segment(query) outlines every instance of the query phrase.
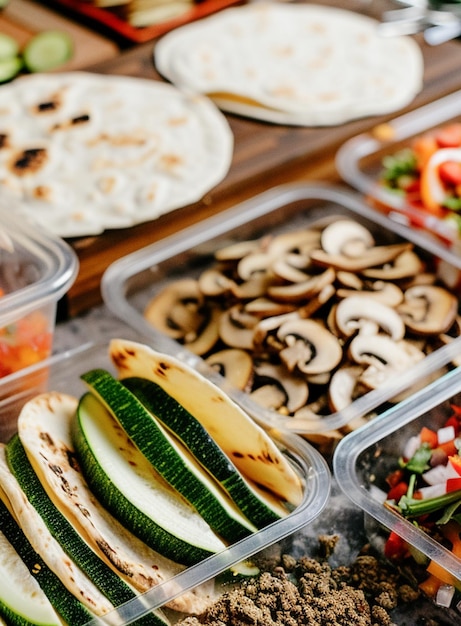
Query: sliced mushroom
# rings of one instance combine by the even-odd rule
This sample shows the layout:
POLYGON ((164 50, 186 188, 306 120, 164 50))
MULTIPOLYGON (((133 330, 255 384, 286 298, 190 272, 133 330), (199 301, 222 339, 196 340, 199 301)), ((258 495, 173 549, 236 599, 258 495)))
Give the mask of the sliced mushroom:
POLYGON ((255 366, 255 374, 256 376, 255 383, 258 387, 252 391, 252 397, 261 399, 261 388, 262 384, 267 389, 268 386, 273 387, 279 391, 271 394, 272 398, 280 397, 278 392, 283 391, 283 399, 277 408, 279 409, 286 409, 286 414, 291 414, 306 404, 309 394, 309 389, 306 380, 301 377, 288 373, 286 369, 283 365, 266 362, 255 366))
POLYGON ((236 286, 235 281, 228 277, 218 268, 211 268, 202 272, 198 279, 198 285, 200 290, 204 296, 215 297, 224 295, 233 291, 236 286))
POLYGON ((269 286, 267 292, 270 297, 283 302, 296 302, 310 297, 320 292, 326 285, 330 285, 334 282, 335 276, 335 272, 332 268, 328 268, 322 273, 309 277, 302 282, 297 282, 287 285, 277 285, 269 286))
POLYGON ((286 303, 278 302, 266 297, 259 297, 249 301, 245 305, 245 310, 249 313, 257 316, 262 319, 276 316, 295 311, 297 307, 295 303, 286 303))
POLYGON ((238 262, 237 269, 238 276, 244 281, 249 280, 258 274, 263 274, 268 272, 275 257, 267 252, 261 251, 257 251, 245 256, 238 262))
POLYGON ((198 282, 193 279, 184 279, 172 283, 150 300, 144 312, 146 320, 162 333, 185 345, 196 354, 201 355, 210 350, 215 344, 218 338, 218 321, 220 314, 219 309, 213 304, 206 302, 199 288, 198 282))
POLYGON ((458 302, 455 296, 443 287, 432 285, 416 285, 406 290, 404 294, 404 301, 397 309, 400 315, 409 329, 413 332, 420 333, 424 335, 445 333, 454 323, 458 312, 458 302))
POLYGON ((186 333, 192 329, 198 328, 201 324, 201 318, 200 311, 204 304, 204 299, 196 280, 192 279, 183 279, 174 282, 169 285, 150 300, 144 312, 145 319, 159 330, 168 336, 174 339, 182 340, 186 333), (185 316, 189 319, 188 328, 184 328, 183 323, 178 320, 185 316))
POLYGON ((267 292, 268 286, 271 280, 269 275, 263 272, 264 273, 255 273, 247 280, 243 282, 234 284, 232 288, 232 293, 235 298, 245 300, 252 299, 264 296, 267 292))
POLYGON ((208 353, 217 344, 219 337, 219 325, 222 312, 217 306, 212 306, 210 305, 208 309, 208 315, 205 322, 194 337, 190 335, 185 337, 184 344, 190 351, 197 355, 201 356, 208 353))
POLYGON ((278 278, 291 283, 302 283, 309 279, 310 275, 306 272, 310 265, 310 257, 293 253, 288 253, 288 254, 277 259, 272 263, 271 268, 272 273, 278 278))
POLYGON ((416 276, 423 271, 424 265, 419 256, 412 249, 406 249, 394 258, 384 262, 382 267, 376 267, 364 269, 362 273, 364 277, 375 279, 381 279, 389 281, 394 280, 400 280, 416 276))
POLYGON ((368 268, 376 266, 380 266, 390 262, 404 251, 412 247, 412 243, 400 243, 373 247, 364 251, 360 256, 348 256, 345 254, 330 254, 321 249, 311 251, 311 258, 313 262, 323 266, 332 267, 337 270, 342 270, 352 272, 362 272, 368 268))
POLYGON ((342 410, 353 402, 355 398, 355 391, 364 369, 361 365, 348 365, 339 368, 334 373, 331 379, 328 391, 329 401, 332 411, 337 412, 342 410))
POLYGON ((342 287, 347 289, 359 291, 363 288, 363 280, 355 273, 341 270, 336 272, 336 277, 338 282, 342 287))
POLYGON ((394 283, 381 280, 377 280, 371 283, 367 282, 362 283, 361 290, 345 288, 337 288, 336 293, 337 297, 343 299, 352 296, 365 296, 391 307, 397 307, 403 300, 403 292, 401 288, 394 283))
POLYGON ((240 305, 236 305, 222 313, 219 323, 219 335, 221 339, 227 346, 249 350, 253 349, 253 339, 254 329, 258 322, 258 318, 244 311, 240 305))
POLYGON ((338 302, 336 309, 336 324, 341 333, 346 337, 349 337, 372 324, 377 328, 383 330, 395 340, 403 338, 405 334, 405 324, 397 311, 393 308, 366 296, 355 295, 338 302))
POLYGON ((378 334, 373 336, 357 335, 351 342, 349 346, 349 356, 356 363, 368 366, 360 377, 360 381, 370 389, 378 388, 399 372, 404 371, 423 358, 425 354, 404 341, 396 342, 387 335, 378 334))
POLYGON ((222 247, 215 251, 215 256, 216 260, 221 261, 237 261, 249 254, 258 251, 262 246, 262 241, 254 239, 256 240, 249 240, 233 243, 222 247))
POLYGON ((278 329, 277 338, 287 346, 281 350, 280 357, 291 372, 296 368, 300 371, 307 374, 319 374, 325 372, 329 372, 336 367, 341 360, 343 352, 339 340, 321 324, 314 320, 308 319, 287 321, 278 329))
POLYGON ((221 350, 211 355, 205 361, 210 367, 228 380, 232 386, 243 391, 249 391, 250 389, 253 377, 253 360, 249 353, 243 350, 233 348, 221 350))
POLYGON ((305 257, 307 257, 310 250, 320 245, 320 239, 321 235, 319 231, 312 229, 302 229, 277 235, 268 245, 268 249, 269 253, 277 257, 283 256, 290 252, 296 252, 305 257))
MULTIPOLYGON (((253 344, 258 347, 259 350, 264 347, 268 347, 268 339, 273 338, 277 344, 276 349, 280 350, 284 345, 276 338, 276 334, 279 328, 286 322, 293 320, 299 320, 300 318, 298 311, 294 311, 269 317, 258 322, 254 329, 253 338, 253 344)), ((271 347, 274 347, 274 341, 271 341, 271 347)))
POLYGON ((395 368, 399 368, 406 365, 411 361, 416 360, 416 354, 425 355, 413 346, 404 342, 397 342, 387 335, 379 334, 372 336, 359 335, 353 338, 349 345, 348 349, 350 358, 356 363, 383 366, 390 365, 395 368))
POLYGON ((365 250, 372 248, 375 244, 374 238, 371 232, 365 227, 355 220, 347 219, 338 219, 323 229, 321 236, 321 245, 324 251, 330 255, 343 255, 354 258, 359 257, 363 254, 365 250))

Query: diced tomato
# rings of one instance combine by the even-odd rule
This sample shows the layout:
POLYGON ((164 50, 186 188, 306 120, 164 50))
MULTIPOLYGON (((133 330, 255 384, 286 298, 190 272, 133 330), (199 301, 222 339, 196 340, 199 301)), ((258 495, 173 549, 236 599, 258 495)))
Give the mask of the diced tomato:
POLYGON ((449 493, 455 491, 461 490, 461 476, 458 478, 451 478, 447 479, 446 484, 446 492, 449 493))
POLYGON ((453 427, 457 436, 460 430, 460 418, 455 415, 450 416, 445 423, 445 426, 453 426, 453 427))
POLYGON ((395 486, 402 481, 405 474, 403 470, 404 469, 398 468, 391 473, 386 477, 386 481, 390 488, 394 487, 395 486))
POLYGON ((408 556, 408 550, 406 542, 397 534, 392 530, 385 544, 384 551, 385 556, 390 559, 394 560, 400 560, 408 556))
POLYGON ((454 123, 446 125, 435 132, 435 139, 437 143, 441 148, 448 147, 457 147, 461 146, 461 123, 454 123))
POLYGON ((421 443, 427 443, 431 448, 435 448, 438 442, 437 433, 431 429, 425 426, 423 426, 421 430, 420 435, 421 443))
POLYGON ((48 328, 48 320, 44 315, 37 311, 32 313, 24 318, 1 329, 0 330, 0 378, 43 360, 50 355, 52 346, 52 334, 48 328))
POLYGON ((461 163, 453 161, 446 161, 439 166, 439 175, 441 180, 446 184, 455 186, 461 184, 461 163))
POLYGON ((398 502, 402 496, 406 494, 408 490, 408 482, 402 481, 391 487, 387 495, 388 499, 394 500, 398 502))

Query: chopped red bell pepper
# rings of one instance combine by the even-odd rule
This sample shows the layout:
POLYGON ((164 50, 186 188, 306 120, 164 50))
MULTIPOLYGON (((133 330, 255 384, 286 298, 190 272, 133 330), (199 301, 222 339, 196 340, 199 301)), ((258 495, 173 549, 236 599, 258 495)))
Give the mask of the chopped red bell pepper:
POLYGON ((390 559, 395 560, 400 560, 408 556, 408 548, 406 542, 397 534, 392 530, 385 544, 384 551, 385 556, 390 559))

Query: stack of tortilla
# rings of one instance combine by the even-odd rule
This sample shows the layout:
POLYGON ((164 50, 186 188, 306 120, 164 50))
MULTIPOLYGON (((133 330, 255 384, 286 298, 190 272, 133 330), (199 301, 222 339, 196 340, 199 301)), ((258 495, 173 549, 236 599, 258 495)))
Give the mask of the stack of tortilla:
POLYGON ((154 58, 158 71, 175 85, 211 97, 222 110, 275 123, 309 126, 327 126, 340 124, 354 119, 393 112, 410 103, 422 88, 424 64, 421 51, 417 43, 409 37, 384 38, 377 31, 378 22, 366 16, 346 10, 312 4, 294 4, 258 2, 228 9, 170 32, 159 41, 154 50, 154 58))

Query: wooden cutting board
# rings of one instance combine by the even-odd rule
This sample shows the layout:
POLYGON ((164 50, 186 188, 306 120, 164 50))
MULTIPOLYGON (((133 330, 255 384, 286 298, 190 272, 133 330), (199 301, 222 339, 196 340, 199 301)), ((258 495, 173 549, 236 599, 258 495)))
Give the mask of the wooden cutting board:
POLYGON ((71 60, 59 69, 60 71, 80 69, 89 65, 105 61, 118 55, 120 50, 117 45, 109 39, 72 21, 43 5, 29 0, 10 0, 9 4, 0 13, 0 31, 14 37, 22 47, 34 34, 45 30, 56 29, 68 32, 74 43, 74 53, 71 60))

